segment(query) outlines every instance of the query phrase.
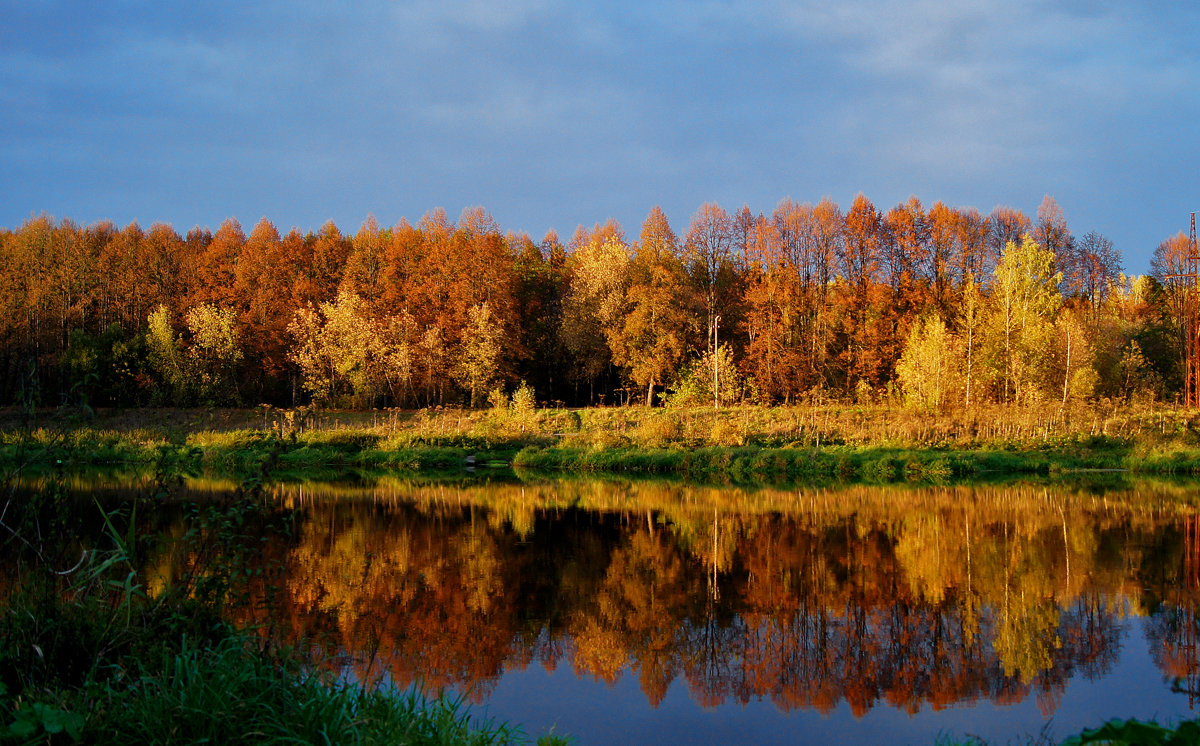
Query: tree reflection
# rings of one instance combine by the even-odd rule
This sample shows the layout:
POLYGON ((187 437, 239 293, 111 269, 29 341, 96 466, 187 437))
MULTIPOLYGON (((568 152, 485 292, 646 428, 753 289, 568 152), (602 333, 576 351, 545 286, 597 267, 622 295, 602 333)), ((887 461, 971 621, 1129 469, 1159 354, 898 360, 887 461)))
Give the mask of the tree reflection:
MULTIPOLYGON (((270 612, 293 639, 322 645, 333 665, 350 660, 357 676, 459 689, 479 699, 509 670, 537 663, 552 671, 566 661, 575 673, 609 683, 634 674, 649 702, 656 707, 678 680, 702 706, 767 699, 781 709, 810 708, 827 713, 843 702, 859 717, 882 703, 911 713, 981 698, 1009 704, 1035 695, 1040 708, 1052 713, 1072 676, 1102 677, 1114 668, 1129 614, 1153 614, 1150 645, 1160 670, 1194 692, 1197 671, 1195 601, 1200 560, 1194 520, 1169 507, 1149 510, 1043 488, 929 488, 885 491, 862 488, 771 493, 689 488, 675 484, 566 485, 491 485, 459 490, 396 483, 357 500, 279 498, 300 510, 298 530, 263 551, 283 561, 286 595, 270 612)), ((178 561, 153 557, 160 569, 178 561)))

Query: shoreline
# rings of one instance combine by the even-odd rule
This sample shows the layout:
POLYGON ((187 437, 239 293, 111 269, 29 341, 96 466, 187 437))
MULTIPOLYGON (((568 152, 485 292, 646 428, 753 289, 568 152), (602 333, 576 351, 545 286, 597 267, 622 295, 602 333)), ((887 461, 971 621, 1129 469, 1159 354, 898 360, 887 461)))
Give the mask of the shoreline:
POLYGON ((320 412, 312 410, 127 410, 82 416, 45 411, 18 426, 12 411, 0 412, 0 467, 133 466, 256 474, 335 470, 453 472, 501 467, 552 474, 628 473, 677 475, 685 479, 733 481, 825 480, 889 483, 906 481, 931 482, 999 476, 1111 473, 1200 476, 1200 433, 1187 409, 1077 411, 1050 418, 1025 408, 994 409, 974 418, 934 415, 921 416, 900 408, 827 405, 792 409, 759 407, 677 410, 634 407, 573 410, 471 410, 355 412, 320 412))

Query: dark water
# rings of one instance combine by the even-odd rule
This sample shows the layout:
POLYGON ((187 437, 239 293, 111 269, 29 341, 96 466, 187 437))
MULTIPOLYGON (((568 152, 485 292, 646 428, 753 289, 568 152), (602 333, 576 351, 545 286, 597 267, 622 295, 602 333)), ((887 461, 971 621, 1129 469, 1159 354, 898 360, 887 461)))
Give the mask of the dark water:
MULTIPOLYGON (((736 489, 649 482, 481 483, 454 485, 384 480, 366 487, 296 484, 267 486, 252 515, 228 519, 234 485, 196 480, 139 507, 142 530, 161 537, 146 554, 142 574, 150 591, 236 562, 247 569, 231 587, 231 615, 269 635, 304 644, 342 676, 454 690, 492 717, 571 734, 581 743, 933 743, 940 734, 980 735, 1001 743, 1046 730, 1060 738, 1113 717, 1195 718, 1200 679, 1196 614, 1200 591, 1200 555, 1194 485, 1174 483, 736 489)), ((152 489, 138 484, 76 483, 73 492, 99 494, 108 506, 152 489)))

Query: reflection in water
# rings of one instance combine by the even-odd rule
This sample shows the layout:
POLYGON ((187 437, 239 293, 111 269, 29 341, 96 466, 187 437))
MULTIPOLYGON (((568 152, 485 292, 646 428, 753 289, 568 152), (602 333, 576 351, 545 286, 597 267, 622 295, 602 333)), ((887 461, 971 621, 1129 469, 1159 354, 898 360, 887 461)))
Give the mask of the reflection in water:
MULTIPOLYGON (((1114 671, 1131 616, 1152 616, 1148 633, 1154 665, 1182 691, 1197 692, 1196 600, 1200 545, 1187 488, 1162 485, 1103 491, 1044 486, 922 487, 755 490, 658 483, 578 482, 453 486, 386 481, 366 489, 277 484, 267 489, 270 511, 292 515, 292 532, 265 540, 254 555, 270 572, 244 590, 238 616, 321 648, 332 666, 351 664, 357 676, 454 688, 482 701, 506 671, 538 665, 609 683, 634 676, 650 705, 657 706, 677 680, 702 707, 767 699, 784 711, 805 707, 828 713, 843 702, 859 717, 881 704, 911 712, 983 699, 1009 704, 1033 697, 1044 714, 1054 712, 1071 678, 1098 679, 1114 671)), ((149 578, 181 577, 205 555, 201 549, 182 556, 167 541, 146 563, 149 578)), ((185 535, 183 515, 161 528, 165 534, 185 535)), ((204 483, 201 493, 220 498, 222 486, 204 483)))

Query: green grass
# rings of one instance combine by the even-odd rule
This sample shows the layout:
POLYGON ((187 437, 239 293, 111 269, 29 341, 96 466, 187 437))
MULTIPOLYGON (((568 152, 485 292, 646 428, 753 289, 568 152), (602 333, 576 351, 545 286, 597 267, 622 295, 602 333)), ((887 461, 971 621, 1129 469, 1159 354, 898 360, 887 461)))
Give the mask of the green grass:
POLYGON ((127 672, 128 680, 67 698, 67 706, 92 714, 78 723, 81 740, 92 743, 307 743, 402 744, 500 744, 525 742, 522 732, 507 725, 476 720, 459 700, 446 697, 426 698, 420 691, 391 691, 332 681, 328 676, 310 672, 255 649, 233 637, 212 647, 184 644, 178 652, 165 652, 160 660, 140 664, 127 672))
MULTIPOLYGON (((155 654, 124 658, 111 663, 121 671, 87 679, 78 687, 39 688, 11 696, 0 685, 0 743, 55 742, 55 738, 94 744, 233 743, 432 744, 516 744, 530 741, 518 727, 477 719, 459 699, 447 696, 428 697, 419 690, 398 691, 333 680, 328 674, 303 669, 294 660, 258 649, 256 640, 234 634, 223 639, 200 644, 184 639, 177 649, 165 646, 155 654)), ((543 737, 537 743, 566 743, 565 738, 543 737)))
POLYGON ((921 414, 895 406, 816 405, 799 407, 667 408, 622 407, 533 411, 440 409, 411 412, 337 412, 258 410, 156 410, 103 414, 90 421, 42 416, 52 427, 0 429, 0 464, 25 463, 33 454, 44 463, 95 464, 118 463, 153 465, 166 459, 192 469, 230 473, 354 469, 449 470, 474 464, 509 464, 540 471, 665 473, 738 480, 833 479, 873 482, 942 481, 991 474, 1045 474, 1078 470, 1121 469, 1142 473, 1200 475, 1200 419, 1190 410, 1165 408, 1138 410, 1102 403, 1071 408, 988 406, 969 413, 921 414))

